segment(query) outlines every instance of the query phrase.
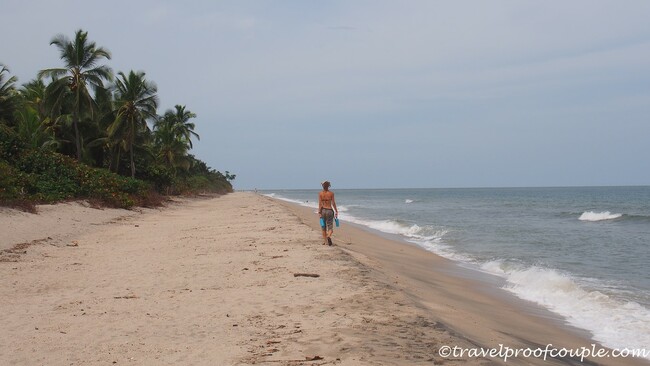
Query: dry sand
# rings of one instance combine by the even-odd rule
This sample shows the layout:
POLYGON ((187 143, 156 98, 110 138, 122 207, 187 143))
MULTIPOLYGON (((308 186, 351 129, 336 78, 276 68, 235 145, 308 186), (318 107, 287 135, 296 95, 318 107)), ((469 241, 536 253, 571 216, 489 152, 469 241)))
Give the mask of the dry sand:
MULTIPOLYGON (((213 199, 189 200, 156 211, 94 210, 79 204, 66 204, 44 209, 37 215, 1 210, 0 223, 3 234, 0 245, 0 364, 15 365, 432 365, 499 364, 500 360, 470 357, 444 358, 437 353, 440 346, 475 347, 496 347, 500 342, 512 347, 536 344, 589 345, 587 338, 561 327, 541 313, 528 313, 518 304, 483 290, 481 282, 464 278, 454 265, 412 246, 397 243, 345 225, 337 233, 334 247, 322 246, 315 216, 309 210, 250 193, 236 193, 213 199), (315 274, 320 277, 302 277, 295 274, 315 274)), ((533 359, 515 359, 507 364, 581 364, 570 360, 541 361, 533 359)), ((620 360, 603 364, 634 364, 633 360, 620 360)))

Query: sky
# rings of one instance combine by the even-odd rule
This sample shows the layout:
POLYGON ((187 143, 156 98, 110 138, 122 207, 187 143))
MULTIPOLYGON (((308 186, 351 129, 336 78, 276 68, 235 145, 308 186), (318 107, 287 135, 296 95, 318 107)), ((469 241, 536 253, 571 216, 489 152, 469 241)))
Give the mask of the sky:
POLYGON ((0 60, 19 80, 19 85, 33 79, 39 70, 62 66, 57 50, 49 41, 60 33, 72 39, 77 28, 88 32, 89 39, 112 52, 112 59, 106 62, 115 72, 142 71, 158 86, 161 113, 179 103, 196 114, 196 131, 200 136, 191 152, 215 169, 236 174, 235 189, 318 189, 325 178, 332 182, 332 188, 399 188, 650 185, 650 2, 645 0, 607 1, 595 0, 547 1, 508 0, 480 1, 387 1, 383 0, 309 1, 139 1, 0 0, 0 60))

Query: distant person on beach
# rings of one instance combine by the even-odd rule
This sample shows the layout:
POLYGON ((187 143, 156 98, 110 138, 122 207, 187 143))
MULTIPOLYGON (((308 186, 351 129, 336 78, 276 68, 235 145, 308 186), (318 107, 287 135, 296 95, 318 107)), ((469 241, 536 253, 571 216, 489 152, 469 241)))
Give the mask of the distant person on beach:
POLYGON ((332 245, 331 237, 333 233, 333 222, 335 217, 338 217, 338 211, 335 200, 334 193, 329 190, 330 182, 326 180, 327 181, 322 182, 323 191, 319 192, 319 204, 318 211, 320 218, 324 218, 325 225, 322 229, 322 235, 324 240, 324 244, 332 245))

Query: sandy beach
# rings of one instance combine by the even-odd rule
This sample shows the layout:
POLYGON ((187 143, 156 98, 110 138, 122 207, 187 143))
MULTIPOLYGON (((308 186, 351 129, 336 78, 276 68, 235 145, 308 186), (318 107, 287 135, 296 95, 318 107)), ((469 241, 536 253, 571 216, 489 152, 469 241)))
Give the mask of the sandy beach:
MULTIPOLYGON (((497 290, 489 280, 472 277, 451 262, 409 244, 398 242, 344 223, 336 232, 333 247, 322 245, 316 215, 309 209, 251 193, 237 193, 209 199, 185 199, 161 209, 133 210, 94 209, 77 203, 40 207, 37 215, 6 209, 0 211, 3 235, 0 241, 0 363, 10 365, 443 365, 485 365, 505 363, 498 357, 442 356, 440 347, 475 348, 545 348, 549 343, 558 348, 592 348, 586 333, 565 326, 559 318, 497 290)), ((507 364, 570 365, 648 365, 644 360, 627 358, 548 358, 509 358, 507 364)))

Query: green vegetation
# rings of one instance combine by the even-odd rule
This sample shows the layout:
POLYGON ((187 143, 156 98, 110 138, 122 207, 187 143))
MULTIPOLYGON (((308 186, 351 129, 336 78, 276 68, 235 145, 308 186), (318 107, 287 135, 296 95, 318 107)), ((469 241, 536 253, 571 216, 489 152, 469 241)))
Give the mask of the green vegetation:
POLYGON ((50 43, 58 48, 65 67, 41 70, 35 79, 17 87, 17 80, 4 65, 0 65, 0 205, 30 208, 35 203, 48 203, 72 199, 88 199, 98 204, 127 208, 136 205, 142 206, 155 205, 161 202, 160 194, 193 194, 201 192, 226 193, 232 191, 231 181, 236 177, 228 172, 223 174, 209 167, 190 153, 193 138, 200 139, 191 120, 197 116, 180 104, 158 116, 158 98, 156 85, 141 71, 118 72, 116 78, 110 67, 101 63, 111 59, 110 52, 88 40, 86 31, 78 30, 73 41, 59 34, 50 43))

